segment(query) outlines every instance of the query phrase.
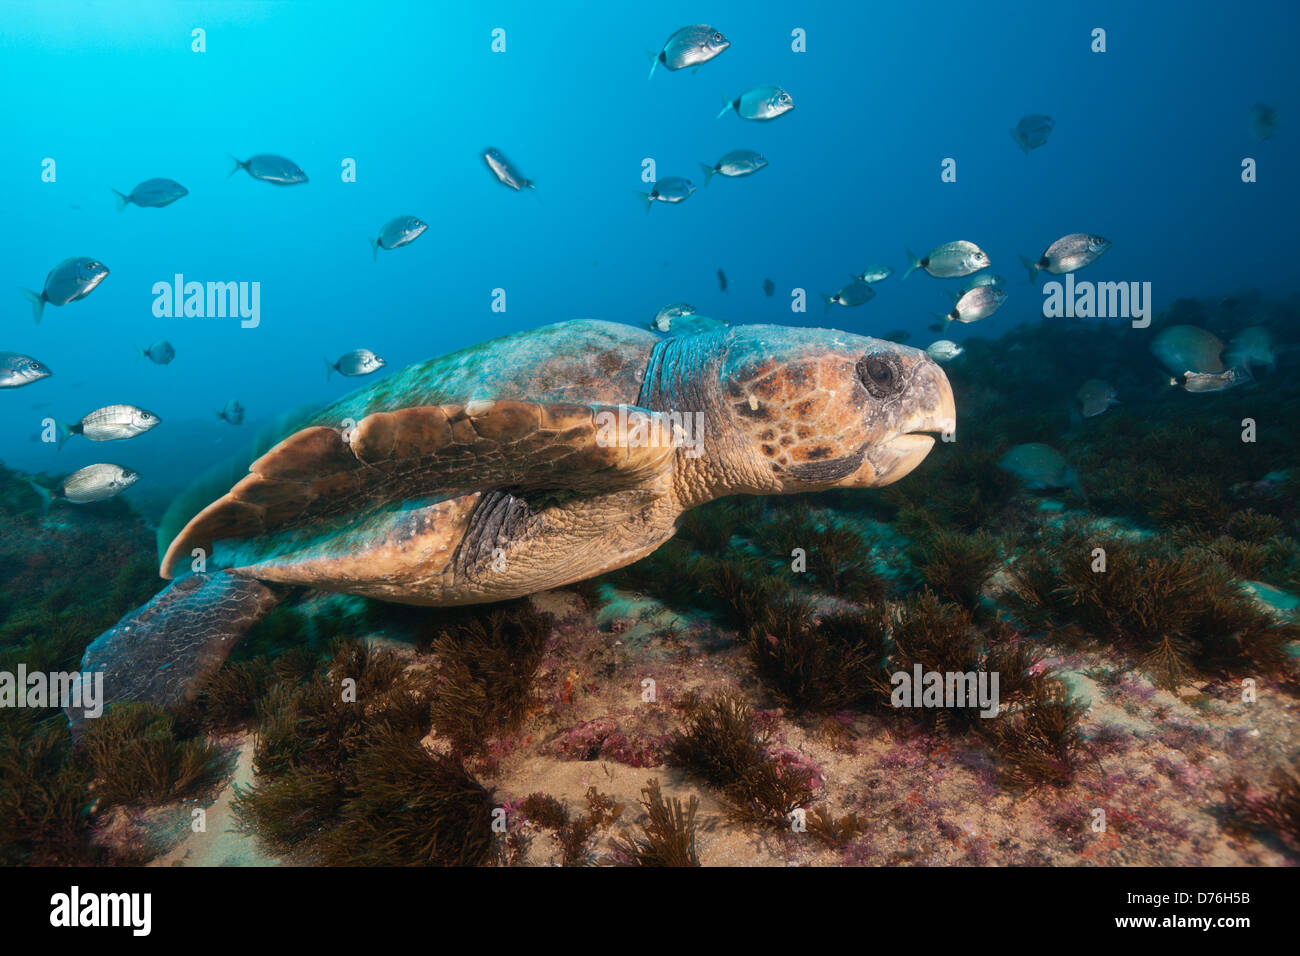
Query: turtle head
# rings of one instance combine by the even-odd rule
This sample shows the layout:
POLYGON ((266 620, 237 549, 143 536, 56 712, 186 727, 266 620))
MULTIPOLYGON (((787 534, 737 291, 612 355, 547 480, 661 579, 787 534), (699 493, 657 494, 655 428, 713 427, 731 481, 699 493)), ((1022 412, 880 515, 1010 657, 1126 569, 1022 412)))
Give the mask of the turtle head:
POLYGON ((956 425, 953 393, 944 372, 925 352, 886 341, 830 330, 758 326, 733 327, 719 370, 725 411, 740 440, 738 452, 748 458, 755 487, 787 493, 825 489, 878 487, 895 482, 915 469, 934 445, 936 434, 952 434, 956 425))

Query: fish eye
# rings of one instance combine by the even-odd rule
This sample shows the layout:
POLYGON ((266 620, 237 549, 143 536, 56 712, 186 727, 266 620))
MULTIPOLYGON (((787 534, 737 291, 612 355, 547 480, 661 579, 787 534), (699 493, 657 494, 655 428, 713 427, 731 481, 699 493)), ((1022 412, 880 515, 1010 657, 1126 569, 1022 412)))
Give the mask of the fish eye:
POLYGON ((720 32, 715 32, 712 38, 714 42, 720 42, 724 39, 720 32))
POLYGON ((866 355, 859 360, 856 366, 857 375, 870 395, 879 398, 883 398, 896 392, 901 385, 902 379, 901 373, 896 361, 891 356, 877 355, 866 355))

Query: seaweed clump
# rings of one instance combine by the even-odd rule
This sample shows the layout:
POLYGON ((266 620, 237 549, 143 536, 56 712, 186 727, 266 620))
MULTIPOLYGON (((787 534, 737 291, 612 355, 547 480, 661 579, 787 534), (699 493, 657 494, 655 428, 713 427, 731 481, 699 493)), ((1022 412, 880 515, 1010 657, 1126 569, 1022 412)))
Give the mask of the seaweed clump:
POLYGON ((449 739, 458 752, 474 752, 482 748, 486 737, 515 730, 525 716, 531 700, 531 686, 554 622, 553 615, 538 611, 527 600, 485 612, 478 609, 443 612, 432 629, 430 649, 439 661, 437 692, 431 706, 432 725, 439 736, 449 739))
POLYGON ((157 805, 197 794, 213 786, 225 772, 227 762, 219 748, 205 739, 177 739, 174 729, 175 716, 154 705, 122 702, 109 707, 101 717, 87 722, 87 729, 78 746, 85 756, 94 776, 93 792, 105 807, 132 804, 157 805))
POLYGON ((563 803, 550 795, 539 793, 531 794, 519 803, 519 811, 526 819, 540 827, 552 830, 560 847, 562 866, 581 866, 593 862, 589 847, 592 836, 598 829, 607 828, 620 816, 624 808, 607 794, 602 793, 593 786, 586 790, 587 811, 574 818, 563 803))
POLYGON ((785 828, 793 810, 809 805, 814 795, 814 774, 807 768, 780 763, 768 755, 769 734, 759 728, 755 713, 743 699, 731 692, 721 692, 695 705, 685 730, 675 734, 669 744, 669 760, 719 789, 727 800, 732 816, 740 822, 785 828))
POLYGON ((1272 792, 1251 795, 1244 780, 1235 780, 1229 789, 1226 810, 1226 822, 1229 828, 1239 833, 1261 834, 1271 836, 1293 857, 1300 857, 1300 776, 1294 768, 1277 768, 1271 776, 1272 792))
POLYGON ((239 820, 278 853, 330 865, 479 865, 492 856, 492 794, 467 773, 458 758, 429 753, 420 742, 428 729, 432 683, 423 675, 412 673, 393 651, 370 649, 355 641, 336 641, 328 660, 310 677, 298 685, 280 684, 266 697, 254 755, 255 785, 237 792, 234 807, 239 820))
POLYGON ((960 703, 955 698, 941 706, 898 706, 894 697, 906 691, 900 674, 914 681, 916 673, 942 675, 946 692, 952 675, 997 675, 997 701, 1010 707, 1024 700, 1035 688, 1034 672, 1040 660, 1035 650, 999 621, 980 628, 967 608, 944 600, 927 589, 901 606, 891 633, 892 647, 886 669, 875 686, 882 710, 907 714, 909 719, 941 729, 982 728, 991 721, 983 716, 983 708, 968 680, 963 678, 962 692, 966 699, 960 703))
POLYGON ((983 587, 1000 561, 998 541, 992 534, 982 531, 970 534, 939 529, 934 529, 910 549, 909 557, 925 585, 947 600, 972 609, 977 605, 983 587))
POLYGON ((1003 782, 1013 787, 1029 790, 1045 785, 1064 787, 1073 781, 1088 751, 1079 726, 1086 710, 1084 704, 1071 699, 1065 687, 1056 680, 1043 678, 1035 681, 1027 700, 1021 708, 980 728, 1004 762, 999 772, 1003 782))
POLYGON ((1158 546, 1116 539, 1090 540, 1084 531, 1073 528, 1021 557, 1012 574, 1018 614, 1033 627, 1051 629, 1064 636, 1089 637, 1110 643, 1138 657, 1139 665, 1162 687, 1175 689, 1196 674, 1219 677, 1243 670, 1281 676, 1290 666, 1285 645, 1300 636, 1300 629, 1293 622, 1279 620, 1257 607, 1220 562, 1200 551, 1171 552, 1158 546), (1099 548, 1105 554, 1105 570, 1096 570, 1099 548))
POLYGON ((101 864, 113 862, 108 851, 89 842, 92 819, 88 809, 91 772, 83 761, 74 761, 68 730, 61 715, 28 727, 8 726, 0 735, 0 865, 64 866, 74 864, 101 864))
POLYGON ((815 618, 810 605, 802 598, 792 596, 769 604, 763 617, 750 627, 747 637, 751 657, 764 681, 784 703, 815 713, 828 713, 864 705, 872 700, 883 677, 889 617, 881 606, 874 605, 815 618))
POLYGON ((624 865, 646 867, 696 867, 701 866, 695 848, 696 813, 699 805, 698 797, 692 795, 686 808, 676 796, 669 801, 664 800, 658 779, 652 778, 642 790, 642 804, 646 814, 641 836, 626 835, 610 842, 617 860, 624 865))

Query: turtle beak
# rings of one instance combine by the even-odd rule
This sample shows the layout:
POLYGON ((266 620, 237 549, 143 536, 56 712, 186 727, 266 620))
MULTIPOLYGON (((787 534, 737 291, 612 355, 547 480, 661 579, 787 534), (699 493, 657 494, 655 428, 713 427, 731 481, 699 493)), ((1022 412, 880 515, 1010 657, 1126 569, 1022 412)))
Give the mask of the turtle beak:
POLYGON ((946 375, 937 363, 927 357, 915 366, 904 407, 892 427, 890 436, 868 448, 863 464, 847 484, 856 487, 882 487, 899 480, 910 473, 920 464, 935 445, 934 434, 942 435, 947 442, 955 437, 956 413, 954 397, 946 375))

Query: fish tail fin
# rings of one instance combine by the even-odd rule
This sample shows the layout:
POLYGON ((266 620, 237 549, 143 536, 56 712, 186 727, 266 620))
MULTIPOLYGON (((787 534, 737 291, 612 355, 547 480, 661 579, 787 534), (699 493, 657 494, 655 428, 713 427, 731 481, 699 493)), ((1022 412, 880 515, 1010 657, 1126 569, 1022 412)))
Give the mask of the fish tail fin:
POLYGON ((148 349, 145 347, 136 347, 137 354, 137 362, 141 361, 146 357, 148 353, 148 349))
POLYGON ((62 422, 55 420, 56 432, 57 438, 56 451, 61 451, 64 444, 74 433, 72 427, 62 422))
POLYGON ((1029 275, 1029 280, 1031 284, 1036 284, 1039 268, 1037 262, 1030 259, 1023 255, 1019 255, 1018 257, 1027 270, 1029 275))
POLYGON ((231 166, 228 172, 228 177, 231 176, 241 168, 247 169, 247 163, 239 160, 234 155, 227 155, 231 162, 231 166))
POLYGON ((1085 504, 1089 504, 1089 498, 1083 486, 1075 469, 1069 468, 1066 473, 1067 488, 1081 498, 1085 504))
POLYGON ((650 212, 653 202, 652 196, 648 193, 638 191, 634 191, 636 195, 640 198, 644 205, 645 211, 647 214, 650 212))
POLYGON ((111 189, 116 199, 118 213, 124 210, 129 202, 129 197, 114 189, 111 189))
POLYGON ((378 257, 379 245, 378 238, 369 240, 372 251, 372 261, 377 262, 378 257))
POLYGON ((1011 136, 1025 155, 1028 155, 1029 150, 1020 136, 1017 135, 1017 130, 1013 128, 1009 130, 1011 136))
POLYGON ((824 302, 824 313, 829 312, 832 306, 835 302, 835 297, 827 295, 823 293, 821 296, 824 302))
POLYGON ((906 252, 909 261, 909 265, 902 277, 903 281, 914 272, 921 267, 921 260, 908 248, 906 252))
POLYGON ((323 361, 327 369, 327 383, 332 377, 332 375, 335 370, 335 365, 326 358, 323 357, 323 361))
POLYGON ((652 78, 659 63, 659 54, 650 51, 646 51, 646 55, 650 60, 652 65, 651 65, 647 80, 652 78))
POLYGON ((735 109, 735 101, 730 98, 724 96, 724 105, 715 118, 715 119, 719 119, 729 111, 735 109))
POLYGON ((55 496, 52 490, 45 487, 30 479, 26 479, 28 484, 40 496, 42 505, 42 511, 46 513, 50 510, 55 496))
POLYGON ((45 303, 44 294, 35 292, 31 290, 23 288, 22 291, 32 304, 33 316, 36 323, 40 323, 45 303))
POLYGON ((704 176, 704 181, 703 185, 707 187, 715 171, 714 167, 713 167, 701 162, 698 164, 703 172, 704 176))

